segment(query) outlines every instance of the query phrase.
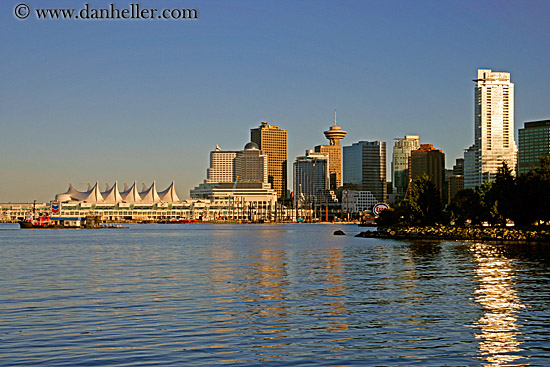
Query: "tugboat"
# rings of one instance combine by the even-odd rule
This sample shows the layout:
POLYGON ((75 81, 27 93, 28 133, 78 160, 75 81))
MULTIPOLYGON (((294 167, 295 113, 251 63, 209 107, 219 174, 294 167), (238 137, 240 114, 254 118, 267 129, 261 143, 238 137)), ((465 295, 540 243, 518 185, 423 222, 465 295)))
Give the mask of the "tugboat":
POLYGON ((22 229, 45 228, 49 227, 51 224, 49 216, 42 216, 42 215, 37 218, 36 213, 36 199, 33 203, 33 211, 27 215, 25 219, 19 222, 21 230, 22 229))
POLYGON ((195 219, 177 218, 173 218, 168 220, 168 219, 160 221, 159 223, 166 224, 191 224, 196 222, 196 220, 195 219))

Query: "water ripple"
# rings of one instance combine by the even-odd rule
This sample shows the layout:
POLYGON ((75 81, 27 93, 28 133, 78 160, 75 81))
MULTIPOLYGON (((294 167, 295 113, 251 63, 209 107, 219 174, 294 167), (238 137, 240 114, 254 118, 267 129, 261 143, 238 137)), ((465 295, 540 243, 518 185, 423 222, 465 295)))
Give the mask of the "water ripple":
POLYGON ((88 231, 0 231, 0 243, 0 365, 88 366, 250 365, 336 366, 393 365, 549 365, 550 319, 550 257, 547 245, 502 246, 467 242, 406 242, 333 236, 334 225, 261 225, 257 226, 209 225, 172 226, 143 225, 124 230, 88 231))

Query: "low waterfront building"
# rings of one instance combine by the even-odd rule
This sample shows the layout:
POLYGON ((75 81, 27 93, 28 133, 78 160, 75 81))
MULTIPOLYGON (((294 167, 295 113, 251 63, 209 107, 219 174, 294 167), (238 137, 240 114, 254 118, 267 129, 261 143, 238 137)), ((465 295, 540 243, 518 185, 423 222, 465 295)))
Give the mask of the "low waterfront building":
POLYGON ((50 207, 49 203, 0 203, 0 222, 17 222, 26 218, 31 212, 35 211, 37 215, 46 214, 44 215, 49 215, 50 211, 50 207))
POLYGON ((200 199, 209 203, 208 216, 211 220, 231 219, 232 220, 271 221, 276 220, 277 214, 277 193, 271 187, 270 183, 254 182, 237 182, 233 183, 203 183, 191 190, 191 199, 200 199))
POLYGON ((99 183, 97 183, 86 191, 79 191, 70 185, 68 191, 55 195, 55 200, 45 203, 0 204, 0 221, 15 222, 22 220, 34 211, 38 216, 49 216, 52 221, 76 221, 92 217, 105 221, 156 222, 177 219, 190 219, 206 221, 228 220, 243 221, 262 221, 295 220, 294 212, 277 204, 277 194, 268 183, 256 182, 203 183, 192 191, 192 199, 179 200, 173 182, 165 191, 157 192, 155 181, 150 187, 138 191, 135 181, 129 189, 125 184, 124 191, 120 191, 117 183, 103 191, 99 191, 99 183))
POLYGON ((156 180, 147 188, 144 184, 141 191, 138 190, 136 181, 130 188, 125 183, 122 192, 116 180, 113 186, 106 185, 106 191, 100 191, 98 182, 86 191, 79 191, 70 184, 67 191, 56 195, 54 200, 47 206, 51 219, 55 220, 61 217, 76 218, 81 218, 93 216, 108 221, 157 221, 181 218, 194 219, 200 219, 202 210, 208 203, 190 200, 181 201, 176 193, 174 180, 164 191, 157 191, 156 180))
POLYGON ((344 189, 342 193, 342 210, 344 213, 355 214, 361 213, 372 212, 373 207, 378 203, 377 198, 369 191, 354 190, 350 190, 344 189))
POLYGON ((157 221, 182 218, 191 219, 200 219, 205 211, 210 206, 210 202, 195 200, 187 200, 179 202, 167 203, 132 203, 98 202, 94 203, 82 201, 72 201, 60 202, 55 200, 48 203, 36 203, 35 207, 33 203, 13 204, 0 204, 0 220, 7 222, 17 222, 24 219, 34 210, 37 215, 48 216, 54 221, 63 219, 66 220, 90 217, 98 217, 105 221, 132 221, 136 222, 145 221, 157 221))

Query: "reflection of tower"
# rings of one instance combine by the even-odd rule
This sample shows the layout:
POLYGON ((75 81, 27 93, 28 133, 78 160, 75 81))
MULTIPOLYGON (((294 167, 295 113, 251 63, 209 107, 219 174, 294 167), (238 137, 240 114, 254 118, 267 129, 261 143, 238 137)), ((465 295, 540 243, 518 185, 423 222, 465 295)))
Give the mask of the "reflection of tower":
POLYGON ((336 116, 336 109, 334 112, 334 123, 324 134, 329 141, 331 145, 320 145, 315 147, 315 151, 321 153, 328 153, 329 157, 330 185, 330 189, 334 190, 342 185, 342 150, 340 142, 346 136, 347 132, 337 125, 336 116))
POLYGON ((522 335, 519 329, 518 315, 524 307, 514 286, 515 282, 514 267, 513 261, 495 252, 492 247, 480 244, 473 247, 473 254, 477 264, 475 271, 479 284, 474 294, 476 302, 482 306, 484 314, 475 325, 481 330, 476 336, 479 340, 479 350, 484 359, 491 365, 503 365, 525 357, 517 354, 522 351, 518 335, 522 335))
POLYGON ((326 296, 331 300, 325 303, 330 308, 326 311, 333 316, 331 319, 330 324, 326 326, 326 330, 331 333, 338 332, 342 332, 348 330, 348 325, 344 311, 346 304, 346 296, 343 284, 345 280, 343 275, 342 264, 343 253, 342 249, 333 248, 326 250, 325 261, 325 286, 326 296))

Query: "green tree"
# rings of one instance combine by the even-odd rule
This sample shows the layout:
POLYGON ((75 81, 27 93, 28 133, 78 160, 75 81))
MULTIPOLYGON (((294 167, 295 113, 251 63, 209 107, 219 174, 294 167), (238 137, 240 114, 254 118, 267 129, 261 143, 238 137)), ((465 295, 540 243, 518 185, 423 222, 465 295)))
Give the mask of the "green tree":
POLYGON ((479 193, 481 206, 480 218, 482 222, 486 221, 492 225, 501 225, 506 222, 504 218, 501 214, 498 209, 498 201, 496 193, 497 192, 494 188, 494 181, 490 182, 484 182, 477 189, 479 193))
POLYGON ((486 207, 489 208, 489 215, 488 220, 493 224, 505 225, 507 218, 511 218, 514 214, 516 204, 513 198, 515 197, 517 193, 516 180, 506 162, 503 162, 502 166, 498 169, 495 180, 491 185, 484 198, 486 207))
POLYGON ((533 169, 528 173, 517 178, 516 183, 516 192, 510 199, 514 205, 514 209, 510 217, 518 225, 530 225, 541 220, 546 222, 550 221, 550 157, 546 156, 541 158, 540 164, 540 168, 533 169))
POLYGON ((440 192, 425 173, 423 176, 415 178, 412 183, 411 188, 405 199, 403 200, 404 216, 405 221, 412 224, 425 225, 432 225, 438 222, 441 222, 442 216, 442 206, 440 192))
POLYGON ((514 221, 515 225, 522 226, 530 225, 537 221, 537 217, 539 217, 539 212, 537 203, 530 204, 536 196, 535 192, 538 180, 532 172, 519 176, 516 180, 516 194, 509 200, 513 200, 514 205, 514 209, 509 218, 514 221))
POLYGON ((379 216, 376 219, 376 224, 380 227, 389 227, 394 226, 400 224, 404 224, 402 223, 401 214, 402 214, 398 209, 394 208, 390 208, 380 212, 379 216))
POLYGON ((449 209, 451 213, 451 219, 454 220, 456 225, 464 225, 469 219, 473 225, 477 225, 481 223, 483 211, 484 211, 481 201, 479 190, 467 189, 458 191, 450 205, 449 209))

